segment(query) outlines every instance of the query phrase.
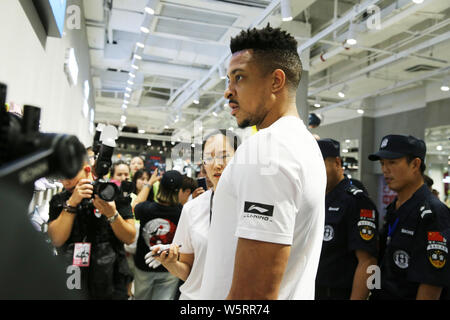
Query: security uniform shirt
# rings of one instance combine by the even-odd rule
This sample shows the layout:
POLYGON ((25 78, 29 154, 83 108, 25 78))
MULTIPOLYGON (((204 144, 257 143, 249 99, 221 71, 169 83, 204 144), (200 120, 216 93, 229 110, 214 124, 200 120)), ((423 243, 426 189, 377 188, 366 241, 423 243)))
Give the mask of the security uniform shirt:
POLYGON ((344 178, 335 188, 326 195, 325 208, 325 223, 323 243, 319 266, 316 281, 316 296, 319 288, 348 289, 348 297, 340 297, 347 300, 350 296, 354 274, 358 261, 355 254, 355 250, 362 250, 368 252, 372 257, 377 257, 377 242, 378 238, 377 225, 378 214, 375 206, 371 200, 359 189, 352 185, 348 178, 344 178))
POLYGON ((381 289, 372 291, 372 299, 416 299, 417 292, 420 284, 427 284, 439 287, 450 287, 450 268, 448 264, 448 242, 450 227, 450 210, 434 196, 425 184, 415 192, 411 198, 404 203, 396 211, 395 207, 396 199, 387 207, 386 220, 387 234, 386 243, 386 249, 380 265, 381 279, 381 289))

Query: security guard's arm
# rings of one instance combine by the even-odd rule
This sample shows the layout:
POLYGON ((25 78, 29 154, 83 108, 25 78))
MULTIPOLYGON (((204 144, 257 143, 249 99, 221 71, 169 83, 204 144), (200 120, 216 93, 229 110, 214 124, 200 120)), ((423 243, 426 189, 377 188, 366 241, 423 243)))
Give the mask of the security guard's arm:
POLYGON ((281 283, 287 264, 290 253, 291 246, 240 238, 239 239, 237 245, 235 260, 233 279, 230 291, 227 297, 228 300, 239 300, 254 299, 258 300, 277 299, 281 283))
POLYGON ((350 299, 353 300, 366 300, 368 296, 369 292, 367 285, 367 280, 370 275, 367 272, 367 268, 371 265, 377 265, 377 259, 364 250, 356 250, 355 254, 358 260, 358 264, 356 268, 354 276, 353 281, 352 291, 350 299))
POLYGON ((442 291, 442 287, 439 287, 422 283, 421 285, 420 283, 417 293, 416 300, 439 300, 442 291))

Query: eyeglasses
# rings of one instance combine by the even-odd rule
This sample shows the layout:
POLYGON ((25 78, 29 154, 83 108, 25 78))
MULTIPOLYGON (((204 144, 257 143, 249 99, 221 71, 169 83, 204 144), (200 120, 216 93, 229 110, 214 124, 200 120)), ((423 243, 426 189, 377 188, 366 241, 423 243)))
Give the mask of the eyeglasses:
POLYGON ((228 161, 231 157, 232 159, 232 155, 226 154, 219 155, 221 154, 218 155, 213 157, 211 155, 204 157, 203 162, 208 165, 213 164, 214 160, 221 161, 220 163, 224 163, 228 161))

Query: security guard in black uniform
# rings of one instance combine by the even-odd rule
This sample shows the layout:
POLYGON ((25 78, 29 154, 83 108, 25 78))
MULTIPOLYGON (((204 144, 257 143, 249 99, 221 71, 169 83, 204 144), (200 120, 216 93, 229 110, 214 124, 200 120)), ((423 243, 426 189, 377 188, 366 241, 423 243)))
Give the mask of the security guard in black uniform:
POLYGON ((378 152, 369 156, 372 161, 380 161, 383 174, 389 188, 397 192, 397 198, 387 207, 385 228, 381 233, 381 241, 385 241, 386 245, 380 264, 381 281, 380 288, 372 290, 370 299, 440 299, 442 288, 450 286, 450 268, 448 261, 448 241, 450 233, 450 210, 432 194, 424 182, 423 175, 425 169, 424 160, 426 152, 426 146, 424 141, 411 136, 397 135, 388 135, 383 138, 378 152))
POLYGON ((377 227, 378 213, 374 204, 362 190, 351 184, 350 180, 345 176, 340 155, 340 143, 332 139, 320 139, 318 143, 323 155, 327 174, 325 228, 321 255, 316 280, 316 300, 335 299, 367 299, 369 292, 366 282, 369 275, 366 270, 369 266, 377 264, 377 250, 378 236, 377 227))

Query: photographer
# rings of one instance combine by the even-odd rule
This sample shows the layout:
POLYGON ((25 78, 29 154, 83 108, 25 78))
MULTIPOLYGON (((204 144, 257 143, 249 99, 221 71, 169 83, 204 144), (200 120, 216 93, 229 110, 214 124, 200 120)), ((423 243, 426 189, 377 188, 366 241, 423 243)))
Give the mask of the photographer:
POLYGON ((62 193, 53 196, 50 202, 49 225, 48 233, 59 254, 64 257, 68 265, 78 265, 81 270, 81 290, 85 291, 90 299, 127 299, 127 284, 133 280, 126 259, 123 243, 129 244, 133 242, 136 231, 129 201, 125 199, 108 202, 102 200, 95 194, 91 204, 86 199, 92 199, 93 191, 91 170, 86 158, 83 167, 75 178, 62 181, 65 189, 62 193))

